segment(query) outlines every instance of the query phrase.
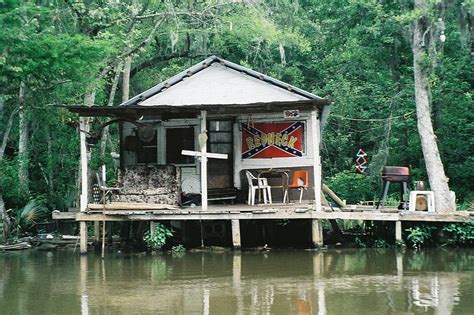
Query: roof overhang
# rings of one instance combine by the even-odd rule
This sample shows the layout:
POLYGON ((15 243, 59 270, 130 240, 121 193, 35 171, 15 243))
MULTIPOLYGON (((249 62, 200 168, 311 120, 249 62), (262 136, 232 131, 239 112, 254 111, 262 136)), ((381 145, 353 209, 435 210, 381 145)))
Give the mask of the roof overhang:
POLYGON ((323 99, 310 99, 312 100, 289 101, 266 103, 238 104, 227 104, 223 105, 217 104, 171 106, 167 105, 146 106, 134 105, 112 107, 110 106, 62 106, 65 108, 83 117, 113 117, 120 118, 137 119, 143 116, 176 118, 187 117, 194 117, 199 114, 202 110, 206 110, 209 115, 219 115, 234 116, 251 114, 280 112, 284 110, 299 110, 303 111, 318 110, 322 111, 325 106, 330 104, 330 101, 323 99))

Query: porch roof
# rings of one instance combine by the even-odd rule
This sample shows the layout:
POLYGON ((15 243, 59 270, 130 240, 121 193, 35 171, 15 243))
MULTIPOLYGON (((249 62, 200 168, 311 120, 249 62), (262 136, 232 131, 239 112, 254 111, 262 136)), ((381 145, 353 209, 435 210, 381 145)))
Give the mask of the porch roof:
POLYGON ((139 105, 119 106, 115 107, 107 106, 64 106, 70 111, 85 117, 98 117, 102 116, 107 117, 132 118, 136 119, 142 116, 165 117, 169 116, 173 118, 184 117, 194 117, 199 114, 201 110, 205 110, 211 115, 224 115, 231 116, 258 113, 265 113, 280 112, 284 110, 292 110, 296 109, 309 111, 315 109, 322 110, 325 105, 329 104, 328 100, 320 99, 313 99, 311 100, 285 101, 266 103, 234 104, 227 104, 224 106, 217 106, 220 104, 206 104, 177 106, 165 105, 153 105, 143 106, 139 105))

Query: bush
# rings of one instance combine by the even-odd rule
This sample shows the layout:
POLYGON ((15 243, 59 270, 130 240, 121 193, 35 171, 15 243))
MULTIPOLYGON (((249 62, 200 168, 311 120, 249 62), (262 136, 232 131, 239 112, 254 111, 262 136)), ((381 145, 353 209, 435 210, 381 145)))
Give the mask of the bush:
POLYGON ((431 238, 434 229, 435 231, 437 227, 425 225, 419 225, 412 228, 405 229, 407 230, 405 231, 409 232, 407 239, 411 244, 414 249, 420 249, 425 242, 431 238))
POLYGON ((15 222, 17 226, 18 233, 20 234, 22 233, 35 232, 35 225, 47 219, 50 213, 47 207, 45 206, 44 201, 40 196, 36 198, 31 200, 23 207, 17 210, 16 215, 15 222))
POLYGON ((360 201, 365 200, 374 200, 377 193, 376 185, 371 178, 365 175, 352 172, 346 170, 336 174, 332 177, 328 178, 325 182, 329 188, 331 188, 341 199, 345 199, 349 203, 354 204, 360 201))
POLYGON ((445 237, 445 245, 464 245, 470 242, 474 242, 474 220, 469 222, 459 223, 450 223, 444 226, 442 230, 445 237))
POLYGON ((172 230, 171 230, 162 224, 160 223, 155 223, 154 226, 155 230, 153 234, 153 235, 149 232, 151 231, 146 231, 144 235, 144 241, 147 247, 153 250, 161 250, 162 247, 166 244, 166 240, 171 237, 173 236, 172 230))

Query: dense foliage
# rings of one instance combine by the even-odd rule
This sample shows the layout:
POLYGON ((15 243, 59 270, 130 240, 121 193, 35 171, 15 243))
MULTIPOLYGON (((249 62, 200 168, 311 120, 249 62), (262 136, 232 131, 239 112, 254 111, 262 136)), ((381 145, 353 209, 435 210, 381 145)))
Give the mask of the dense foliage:
MULTIPOLYGON (((118 93, 109 101, 115 75, 127 57, 132 58, 130 95, 134 95, 212 54, 218 54, 227 59, 258 70, 332 100, 333 108, 324 133, 323 154, 324 174, 333 189, 350 202, 373 198, 378 190, 380 169, 385 165, 410 165, 414 179, 427 180, 416 125, 413 80, 413 59, 410 44, 410 20, 418 13, 413 11, 411 1, 368 1, 358 0, 324 1, 309 0, 253 1, 125 1, 109 0, 59 1, 53 0, 31 1, 4 0, 0 4, 0 139, 5 138, 5 155, 0 162, 0 193, 8 208, 21 209, 33 198, 52 209, 61 209, 71 206, 77 193, 78 151, 77 118, 58 106, 86 103, 85 96, 94 95, 93 102, 98 105, 118 104, 122 101, 118 93), (360 147, 368 153, 370 179, 355 175, 354 155, 360 147), (26 153, 19 154, 21 128, 27 131, 26 153), (22 186, 19 178, 22 165, 27 169, 27 184, 22 186), (22 84, 24 96, 20 97, 22 84)), ((431 79, 434 125, 445 168, 450 179, 450 185, 461 201, 469 202, 474 199, 474 125, 472 56, 470 35, 473 25, 473 2, 469 0, 436 1, 443 6, 443 31, 447 39, 437 53, 436 66, 431 79)), ((110 128, 111 140, 107 147, 107 153, 117 148, 116 130, 110 128)))
MULTIPOLYGON (((144 235, 144 241, 147 247, 153 250, 161 250, 161 249, 166 243, 167 239, 173 236, 172 230, 171 230, 162 224, 160 223, 154 223, 154 230, 153 234, 151 231, 146 231, 144 235)), ((175 250, 177 251, 181 251, 181 248, 177 249, 175 250)))

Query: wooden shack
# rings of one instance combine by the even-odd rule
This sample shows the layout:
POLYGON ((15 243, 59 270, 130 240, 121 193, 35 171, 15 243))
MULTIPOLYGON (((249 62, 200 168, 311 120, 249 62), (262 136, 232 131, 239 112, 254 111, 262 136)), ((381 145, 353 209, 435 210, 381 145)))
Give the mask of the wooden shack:
MULTIPOLYGON (((81 126, 85 128, 85 117, 107 116, 120 124, 120 186, 112 198, 112 203, 107 205, 108 209, 119 203, 122 208, 125 202, 131 204, 130 210, 136 210, 146 203, 148 211, 155 204, 160 204, 160 210, 184 207, 183 198, 187 196, 198 195, 196 211, 206 211, 209 204, 216 200, 242 201, 242 192, 249 188, 244 172, 249 169, 256 177, 261 172, 268 170, 276 171, 284 169, 287 182, 291 181, 292 171, 296 169, 306 169, 310 175, 309 189, 304 192, 303 198, 311 203, 311 207, 319 212, 321 204, 320 196, 321 172, 319 149, 321 121, 329 112, 329 102, 318 96, 263 74, 215 56, 211 56, 165 81, 134 97, 117 107, 92 107, 76 106, 67 108, 81 116, 81 126), (183 155, 183 150, 188 151, 188 155, 183 155)), ((87 132, 81 132, 81 142, 82 192, 80 210, 85 213, 92 208, 87 174, 88 160, 87 132)), ((283 189, 271 189, 273 204, 283 201, 283 189)))
MULTIPOLYGON (((311 219, 312 240, 315 246, 322 245, 321 219, 337 219, 387 220, 396 222, 397 239, 401 239, 401 220, 448 220, 445 218, 436 218, 403 213, 363 213, 329 212, 321 207, 321 172, 320 151, 321 131, 330 109, 328 100, 263 74, 212 55, 204 60, 118 106, 68 106, 69 110, 79 114, 81 123, 80 141, 81 153, 81 184, 80 213, 54 213, 56 219, 73 218, 80 223, 82 253, 87 251, 87 222, 96 221, 218 220, 231 220, 233 246, 240 247, 240 220, 269 219, 311 219), (110 117, 108 124, 116 122, 120 125, 120 166, 118 186, 110 190, 112 197, 109 203, 94 203, 91 197, 88 165, 91 131, 87 129, 87 117, 110 117), (249 184, 246 175, 248 171, 257 178, 268 178, 272 203, 247 205, 249 184), (296 170, 308 173, 309 182, 300 200, 289 202, 284 196, 296 170)), ((450 218, 455 222, 466 218, 450 218)))

